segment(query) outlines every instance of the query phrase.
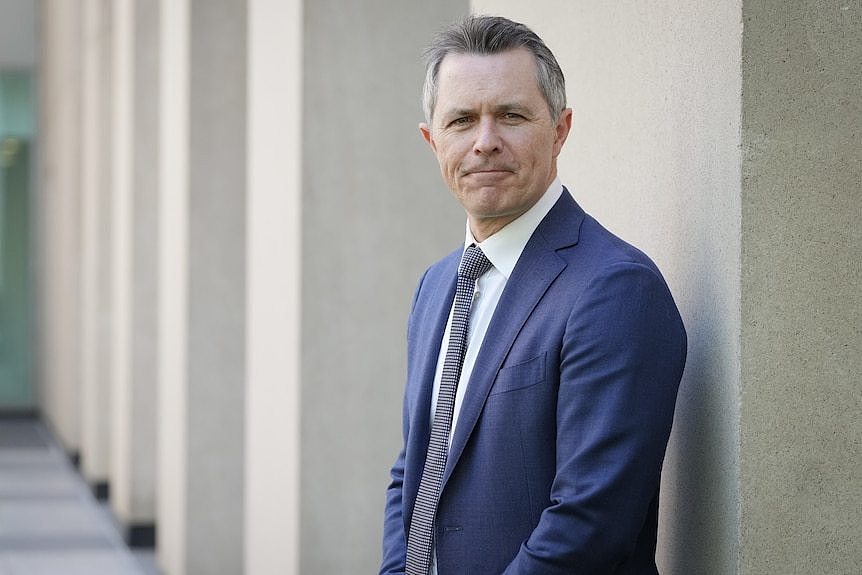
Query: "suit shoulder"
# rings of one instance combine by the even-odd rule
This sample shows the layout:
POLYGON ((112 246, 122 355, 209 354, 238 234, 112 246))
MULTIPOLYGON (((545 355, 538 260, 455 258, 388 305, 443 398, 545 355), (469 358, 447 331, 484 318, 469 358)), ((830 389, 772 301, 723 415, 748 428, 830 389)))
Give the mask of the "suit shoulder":
POLYGON ((661 275, 656 265, 650 257, 638 248, 624 240, 610 231, 590 215, 586 215, 582 224, 578 249, 573 251, 573 255, 577 253, 591 261, 596 268, 604 268, 621 264, 633 264, 646 267, 660 276, 661 275))

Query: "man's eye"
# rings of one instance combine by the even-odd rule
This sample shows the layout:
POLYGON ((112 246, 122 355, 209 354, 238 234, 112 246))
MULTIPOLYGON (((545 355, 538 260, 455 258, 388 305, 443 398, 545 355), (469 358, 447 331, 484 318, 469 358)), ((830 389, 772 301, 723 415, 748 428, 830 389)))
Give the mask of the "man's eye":
POLYGON ((470 118, 465 116, 466 117, 461 117, 457 118, 450 122, 449 126, 455 126, 467 124, 469 122, 470 118))
POLYGON ((505 114, 505 118, 508 120, 521 120, 525 118, 521 115, 516 113, 511 112, 505 114))

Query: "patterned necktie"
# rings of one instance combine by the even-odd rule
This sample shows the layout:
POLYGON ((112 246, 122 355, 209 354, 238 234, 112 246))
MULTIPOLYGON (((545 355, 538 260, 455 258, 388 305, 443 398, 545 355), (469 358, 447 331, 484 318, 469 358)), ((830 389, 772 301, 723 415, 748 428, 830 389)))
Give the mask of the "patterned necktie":
POLYGON ((428 575, 431 561, 435 515, 448 454, 449 442, 455 397, 467 346, 469 319, 476 279, 493 266, 480 249, 472 244, 464 251, 458 273, 456 292, 451 321, 450 336, 444 362, 436 407, 425 463, 411 520, 407 544, 406 575, 428 575))

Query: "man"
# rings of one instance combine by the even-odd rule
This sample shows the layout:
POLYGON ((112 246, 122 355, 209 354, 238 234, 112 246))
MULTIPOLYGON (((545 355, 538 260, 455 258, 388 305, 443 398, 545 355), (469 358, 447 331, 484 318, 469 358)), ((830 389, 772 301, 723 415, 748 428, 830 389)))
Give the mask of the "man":
POLYGON ((408 367, 403 416, 404 446, 392 469, 387 496, 381 573, 433 574, 654 574, 660 473, 686 353, 685 332, 675 304, 658 269, 644 254, 611 234, 582 210, 557 178, 556 159, 570 131, 572 111, 565 107, 565 81, 555 58, 541 40, 525 26, 498 17, 471 17, 438 36, 428 52, 424 100, 426 120, 419 129, 436 155, 444 180, 467 213, 466 245, 427 270, 416 292, 408 325, 408 367))

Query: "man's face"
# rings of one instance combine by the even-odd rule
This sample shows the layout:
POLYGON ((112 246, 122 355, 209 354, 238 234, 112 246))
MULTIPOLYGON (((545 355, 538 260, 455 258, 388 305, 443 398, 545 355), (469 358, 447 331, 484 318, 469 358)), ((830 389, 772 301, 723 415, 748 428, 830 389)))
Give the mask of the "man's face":
POLYGON ((535 58, 528 50, 520 48, 494 55, 450 54, 441 61, 438 77, 438 94, 431 125, 420 123, 420 131, 436 154, 444 181, 467 212, 471 230, 478 241, 482 241, 531 208, 544 193, 556 175, 556 161, 571 126, 571 110, 567 109, 557 118, 551 118, 547 104, 539 89, 535 58))

